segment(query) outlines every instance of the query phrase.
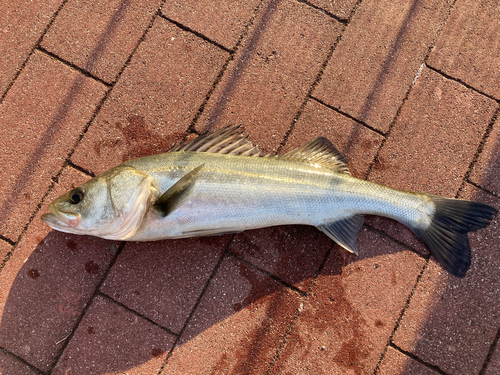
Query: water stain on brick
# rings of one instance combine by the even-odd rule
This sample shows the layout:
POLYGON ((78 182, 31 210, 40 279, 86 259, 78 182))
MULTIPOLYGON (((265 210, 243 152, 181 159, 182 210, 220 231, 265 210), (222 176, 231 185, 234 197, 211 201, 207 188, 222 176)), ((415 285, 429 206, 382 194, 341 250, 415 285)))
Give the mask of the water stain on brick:
POLYGON ((90 274, 98 274, 99 270, 99 265, 96 263, 92 261, 89 261, 85 263, 85 271, 90 274))
POLYGON ((75 242, 71 240, 67 240, 66 244, 67 248, 73 251, 77 249, 77 243, 75 243, 75 242))
POLYGON ((162 349, 155 347, 153 348, 151 353, 153 357, 157 357, 160 356, 165 352, 162 349))
MULTIPOLYGON (((127 124, 125 125, 120 122, 116 122, 115 126, 123 135, 123 139, 126 144, 126 150, 122 156, 122 161, 126 161, 132 159, 155 154, 166 152, 176 144, 180 143, 184 136, 184 133, 170 133, 166 136, 157 134, 150 129, 145 121, 144 117, 137 115, 130 115, 127 119, 127 124)), ((98 144, 99 152, 105 144, 98 144)), ((123 140, 114 140, 114 145, 123 140)))
POLYGON ((88 335, 89 334, 95 334, 95 330, 94 327, 90 326, 87 328, 88 335))
POLYGON ((388 168, 389 167, 385 164, 385 160, 381 157, 379 156, 375 158, 375 161, 373 166, 373 170, 383 171, 384 170, 388 168))
POLYGON ((384 326, 385 325, 381 320, 377 319, 374 324, 376 327, 380 328, 384 326))
MULTIPOLYGON (((313 289, 303 312, 300 316, 297 324, 302 326, 290 334, 289 341, 290 347, 281 352, 279 363, 294 362, 296 359, 289 358, 297 356, 304 358, 317 356, 318 346, 311 337, 321 337, 326 334, 330 335, 333 331, 340 342, 340 347, 333 348, 334 355, 329 359, 342 369, 342 373, 347 373, 359 375, 369 373, 374 369, 367 368, 370 364, 368 360, 371 349, 373 345, 365 333, 368 324, 359 311, 351 303, 345 289, 345 282, 346 271, 342 268, 350 263, 349 255, 335 248, 331 255, 333 261, 318 279, 319 284, 313 289)), ((323 352, 332 353, 331 349, 323 352)), ((275 370, 280 371, 279 364, 275 370)), ((351 271, 357 273, 356 268, 351 271)))
POLYGON ((99 157, 101 154, 101 152, 104 147, 111 148, 115 147, 116 145, 120 143, 120 139, 116 138, 117 139, 109 140, 102 140, 95 142, 93 147, 95 152, 99 157))
POLYGON ((37 269, 33 268, 30 268, 27 273, 29 277, 33 279, 38 279, 36 278, 40 277, 40 273, 37 269))

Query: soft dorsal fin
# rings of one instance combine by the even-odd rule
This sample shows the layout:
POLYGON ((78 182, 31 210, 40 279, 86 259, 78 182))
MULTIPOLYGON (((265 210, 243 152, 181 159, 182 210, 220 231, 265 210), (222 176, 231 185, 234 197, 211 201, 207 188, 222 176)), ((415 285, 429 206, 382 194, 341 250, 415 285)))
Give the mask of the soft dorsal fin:
POLYGON ((187 143, 183 143, 173 149, 169 150, 169 152, 182 151, 189 151, 215 153, 257 157, 265 155, 257 148, 253 146, 242 133, 240 126, 231 127, 227 126, 212 133, 208 133, 200 136, 187 143))
POLYGON ((179 200, 193 183, 196 177, 201 170, 205 164, 202 164, 185 175, 180 179, 163 194, 162 194, 154 204, 154 205, 161 213, 163 217, 167 216, 171 212, 174 210, 176 205, 179 200))
POLYGON ((319 137, 298 148, 287 153, 283 157, 310 163, 316 163, 342 173, 350 174, 346 160, 339 150, 327 139, 323 137, 319 137))

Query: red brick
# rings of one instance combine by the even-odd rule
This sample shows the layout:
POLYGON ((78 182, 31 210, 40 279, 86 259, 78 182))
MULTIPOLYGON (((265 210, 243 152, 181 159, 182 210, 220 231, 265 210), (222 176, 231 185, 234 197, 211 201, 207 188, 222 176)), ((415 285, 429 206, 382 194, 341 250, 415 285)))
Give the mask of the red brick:
POLYGON ((51 19, 63 1, 61 0, 52 0, 41 2, 35 2, 27 0, 19 1, 8 1, 0 3, 0 46, 2 46, 2 52, 0 55, 0 96, 2 95, 26 59, 29 55, 51 19))
POLYGON ((224 46, 229 49, 233 49, 262 1, 258 0, 245 1, 239 0, 227 0, 217 1, 216 6, 212 0, 190 0, 188 1, 178 0, 168 1, 162 6, 162 14, 170 19, 179 23, 191 29, 224 46))
POLYGON ((498 42, 500 31, 500 26, 498 12, 498 2, 494 0, 463 0, 456 3, 428 61, 430 65, 476 88, 481 91, 500 99, 500 62, 498 58, 500 54, 500 46, 498 42))
POLYGON ((370 0, 363 2, 355 13, 323 74, 321 81, 313 95, 321 100, 382 131, 386 132, 414 79, 434 39, 451 1, 447 0, 431 0, 417 1, 407 0, 398 2, 370 0))
POLYGON ((224 260, 201 301, 181 339, 181 344, 175 348, 162 374, 245 374, 264 374, 281 342, 300 304, 300 296, 230 256, 224 260))
POLYGON ((129 375, 156 374, 159 370, 176 338, 164 330, 127 310, 101 297, 96 297, 79 326, 52 373, 56 375, 71 374, 94 374, 125 373, 129 375))
MULTIPOLYGON (((469 235, 472 252, 472 265, 465 278, 459 279, 451 276, 432 260, 419 283, 394 338, 395 343, 403 349, 413 353, 423 360, 437 366, 446 373, 461 374, 471 374, 479 372, 500 324, 500 302, 498 298, 500 287, 497 282, 500 277, 500 261, 498 257, 499 221, 497 215, 492 224, 486 228, 469 235)), ((500 208, 500 200, 486 194, 468 184, 460 198, 480 201, 500 208)))
POLYGON ((358 0, 310 0, 308 2, 342 19, 348 19, 357 1, 358 0))
POLYGON ((323 105, 314 100, 310 100, 306 105, 304 110, 299 118, 292 131, 282 152, 284 153, 301 146, 308 141, 321 136, 328 138, 342 153, 348 162, 350 173, 359 178, 364 178, 365 175, 382 142, 383 137, 375 132, 323 105))
POLYGON ((396 322, 423 266, 424 259, 389 240, 363 228, 359 237, 359 258, 336 247, 324 267, 303 308, 271 373, 276 374, 299 374, 306 373, 323 374, 372 373, 375 368, 393 330, 396 322))
POLYGON ((31 364, 46 372, 64 343, 60 340, 69 334, 102 277, 118 247, 118 243, 87 236, 74 235, 53 231, 40 220, 41 212, 46 211, 48 202, 89 178, 71 168, 65 170, 43 206, 40 213, 36 216, 0 275, 0 312, 1 316, 0 335, 0 346, 21 357, 31 364))
POLYGON ((3 177, 0 182, 0 233, 15 241, 51 183, 51 179, 60 169, 92 114, 96 106, 105 93, 105 87, 41 53, 36 52, 14 84, 0 107, 0 147, 2 151, 0 158, 1 171, 3 177))
POLYGON ((0 241, 0 258, 3 262, 3 260, 8 253, 12 250, 12 246, 9 244, 1 240, 0 241))
POLYGON ((405 190, 420 191, 447 196, 454 196, 460 186, 496 108, 495 102, 453 81, 447 79, 432 70, 424 69, 411 92, 370 174, 369 179, 375 182, 384 183, 393 187, 405 190))
POLYGON ((112 82, 120 71, 148 26, 153 15, 157 10, 160 4, 159 0, 130 1, 116 0, 102 2, 97 0, 85 1, 70 0, 65 5, 44 37, 41 46, 49 51, 85 70, 107 82, 112 82))
POLYGON ((74 155, 73 161, 95 173, 100 173, 128 159, 166 151, 176 142, 181 140, 216 78, 228 55, 213 45, 188 32, 182 30, 164 19, 158 18, 114 88, 74 155))
POLYGON ((37 375, 40 373, 34 370, 14 357, 7 354, 0 350, 0 373, 6 375, 10 374, 21 375, 37 375))
POLYGON ((197 130, 201 132, 210 131, 229 124, 246 126, 246 131, 254 142, 267 152, 275 152, 296 115, 341 29, 341 25, 323 13, 305 4, 292 1, 272 1, 263 8, 214 92, 196 126, 197 130))
POLYGON ((495 123, 492 131, 488 138, 475 166, 471 174, 470 179, 477 184, 498 195, 500 195, 500 118, 495 123))
POLYGON ((365 215, 365 224, 370 226, 377 230, 384 232, 394 239, 413 249, 417 251, 423 255, 427 255, 429 252, 425 244, 415 236, 413 232, 409 228, 398 222, 394 220, 387 218, 379 216, 365 215))
POLYGON ((379 370, 376 374, 383 375, 392 375, 396 374, 401 375, 434 375, 439 374, 435 371, 424 365, 412 359, 391 347, 389 347, 380 365, 379 370))
POLYGON ((497 344, 496 348, 487 366, 485 373, 485 375, 495 375, 500 373, 500 346, 497 344))
POLYGON ((327 251, 331 246, 331 240, 313 226, 281 226, 243 232, 235 236, 230 246, 230 250, 247 261, 276 276, 286 282, 306 291, 313 277, 317 271, 327 251))
POLYGON ((136 311, 163 326, 175 332, 180 332, 186 320, 194 306, 229 240, 231 236, 222 236, 175 240, 171 240, 141 243, 137 242, 128 244, 120 255, 102 287, 102 291, 119 302, 136 311))

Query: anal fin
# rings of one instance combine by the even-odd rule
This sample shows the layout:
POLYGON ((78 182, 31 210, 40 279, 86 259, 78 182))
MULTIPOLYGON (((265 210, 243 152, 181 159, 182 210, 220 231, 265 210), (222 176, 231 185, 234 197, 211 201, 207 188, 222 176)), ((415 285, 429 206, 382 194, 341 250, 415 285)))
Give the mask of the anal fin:
POLYGON ((317 227, 338 244, 354 254, 358 255, 356 243, 357 236, 364 222, 364 218, 363 215, 355 215, 339 220, 323 224, 317 227))

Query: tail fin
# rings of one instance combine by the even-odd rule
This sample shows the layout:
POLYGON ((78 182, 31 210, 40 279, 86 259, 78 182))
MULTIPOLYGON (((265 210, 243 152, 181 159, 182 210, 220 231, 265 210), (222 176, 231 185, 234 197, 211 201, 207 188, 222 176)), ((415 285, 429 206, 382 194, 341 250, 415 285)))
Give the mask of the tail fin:
POLYGON ((435 212, 430 225, 426 229, 416 228, 411 228, 414 232, 428 247, 431 253, 439 262, 443 267, 457 277, 464 277, 470 266, 471 260, 471 254, 469 242, 467 235, 468 231, 475 231, 488 225, 492 218, 498 211, 494 208, 486 204, 463 200, 445 198, 428 194, 425 194, 432 200, 435 205, 435 212))

